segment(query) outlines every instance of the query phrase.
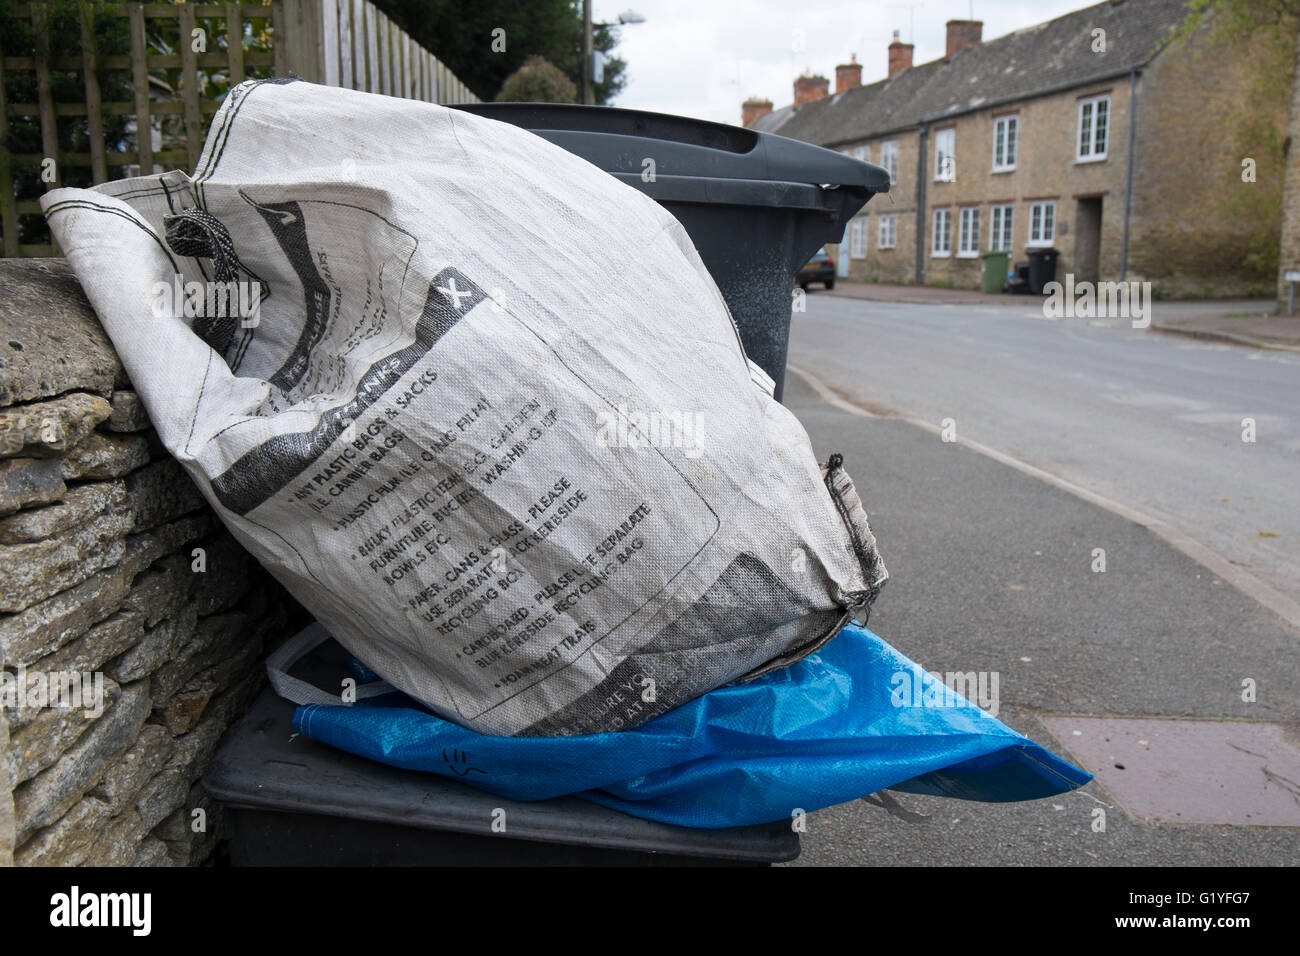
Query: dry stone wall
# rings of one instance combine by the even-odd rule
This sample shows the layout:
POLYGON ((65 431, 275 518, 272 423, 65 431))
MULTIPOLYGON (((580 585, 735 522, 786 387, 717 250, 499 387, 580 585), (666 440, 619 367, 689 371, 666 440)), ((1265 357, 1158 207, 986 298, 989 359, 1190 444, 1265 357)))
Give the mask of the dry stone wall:
POLYGON ((197 784, 226 729, 243 713, 264 684, 262 661, 266 648, 303 620, 301 610, 225 531, 182 469, 164 451, 103 330, 66 264, 56 260, 0 260, 0 664, 0 865, 193 865, 208 859, 220 834, 220 812, 197 784))

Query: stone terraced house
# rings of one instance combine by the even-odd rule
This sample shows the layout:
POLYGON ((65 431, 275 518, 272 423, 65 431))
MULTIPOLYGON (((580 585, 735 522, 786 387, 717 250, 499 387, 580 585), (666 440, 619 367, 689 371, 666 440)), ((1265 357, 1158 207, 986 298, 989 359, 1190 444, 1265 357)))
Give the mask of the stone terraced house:
POLYGON ((974 288, 980 284, 983 251, 1007 249, 1017 263, 1034 247, 1059 249, 1058 278, 1072 272, 1077 280, 1150 280, 1156 296, 1216 296, 1272 293, 1275 275, 1259 251, 1278 242, 1285 128, 1290 84, 1262 84, 1261 69, 1279 52, 1222 43, 1207 20, 1180 41, 1174 36, 1187 14, 1185 0, 1111 0, 986 42, 980 21, 949 20, 945 57, 914 66, 911 46, 895 38, 888 48, 888 78, 863 86, 861 63, 837 66, 835 94, 822 76, 796 79, 793 105, 773 111, 770 101, 751 99, 742 106, 744 125, 845 152, 889 169, 894 185, 851 222, 835 254, 839 275, 858 280, 974 288))

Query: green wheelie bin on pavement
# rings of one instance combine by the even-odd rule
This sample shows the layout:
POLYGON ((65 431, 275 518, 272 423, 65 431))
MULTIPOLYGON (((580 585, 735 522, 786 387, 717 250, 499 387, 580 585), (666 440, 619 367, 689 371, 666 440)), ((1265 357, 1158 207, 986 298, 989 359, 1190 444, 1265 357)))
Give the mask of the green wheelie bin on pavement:
POLYGON ((981 285, 982 291, 986 293, 997 293, 1002 291, 1008 273, 1009 255, 1009 250, 997 250, 983 253, 981 285))

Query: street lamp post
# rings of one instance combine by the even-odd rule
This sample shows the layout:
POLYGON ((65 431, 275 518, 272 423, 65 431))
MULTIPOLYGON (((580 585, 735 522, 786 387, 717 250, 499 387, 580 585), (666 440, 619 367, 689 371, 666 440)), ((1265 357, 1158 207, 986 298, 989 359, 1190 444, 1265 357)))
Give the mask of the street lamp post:
POLYGON ((593 105, 595 101, 593 74, 594 47, 593 36, 595 29, 604 29, 615 26, 636 24, 645 22, 645 17, 632 10, 628 10, 618 16, 617 23, 592 23, 591 0, 583 0, 583 30, 582 83, 583 103, 593 105))

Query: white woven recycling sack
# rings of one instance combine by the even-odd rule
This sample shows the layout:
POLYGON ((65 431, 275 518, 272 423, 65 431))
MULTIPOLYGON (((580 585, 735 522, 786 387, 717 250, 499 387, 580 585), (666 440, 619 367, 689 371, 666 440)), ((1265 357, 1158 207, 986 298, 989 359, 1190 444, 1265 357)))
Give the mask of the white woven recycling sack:
POLYGON ((50 226, 111 338, 167 449, 183 464, 229 529, 344 646, 386 680, 452 721, 498 735, 566 735, 630 727, 725 683, 787 663, 817 648, 868 607, 886 576, 858 497, 837 459, 819 467, 803 427, 770 394, 771 382, 747 362, 729 311, 681 225, 650 198, 528 131, 440 106, 291 81, 250 81, 232 90, 214 120, 194 176, 174 172, 49 193, 41 201, 50 226))

